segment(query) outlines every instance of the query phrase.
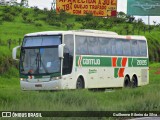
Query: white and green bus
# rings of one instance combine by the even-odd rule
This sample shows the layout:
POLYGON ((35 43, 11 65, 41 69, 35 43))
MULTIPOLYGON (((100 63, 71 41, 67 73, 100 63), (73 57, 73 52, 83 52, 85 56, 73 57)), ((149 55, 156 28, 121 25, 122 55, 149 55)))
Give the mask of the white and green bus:
POLYGON ((142 36, 123 36, 113 32, 109 32, 96 30, 77 30, 73 31, 53 31, 41 32, 26 34, 23 41, 22 46, 18 46, 13 49, 13 59, 17 60, 16 55, 17 49, 20 48, 20 61, 19 59, 20 80, 21 90, 48 90, 71 89, 77 89, 88 88, 86 89, 102 88, 131 87, 143 86, 149 83, 149 70, 148 63, 149 65, 148 52, 148 46, 146 38, 142 36))

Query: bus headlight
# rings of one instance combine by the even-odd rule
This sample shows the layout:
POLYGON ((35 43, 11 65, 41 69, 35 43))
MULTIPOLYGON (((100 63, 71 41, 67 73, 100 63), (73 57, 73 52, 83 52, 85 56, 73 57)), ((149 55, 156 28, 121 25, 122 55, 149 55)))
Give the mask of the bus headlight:
POLYGON ((61 76, 57 77, 53 77, 49 80, 53 81, 51 80, 57 80, 61 79, 61 76))
POLYGON ((20 78, 21 81, 27 81, 27 79, 25 78, 20 78))

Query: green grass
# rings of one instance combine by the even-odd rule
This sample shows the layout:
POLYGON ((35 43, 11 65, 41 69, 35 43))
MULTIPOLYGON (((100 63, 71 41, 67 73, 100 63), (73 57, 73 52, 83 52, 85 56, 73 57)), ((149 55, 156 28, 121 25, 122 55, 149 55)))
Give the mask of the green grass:
POLYGON ((17 78, 11 78, 13 77, 7 78, 1 77, 0 80, 1 85, 0 86, 0 110, 13 111, 17 110, 28 111, 28 110, 32 111, 48 111, 46 110, 53 111, 160 111, 160 95, 159 91, 160 85, 160 74, 157 75, 158 68, 150 66, 150 84, 142 87, 139 87, 135 89, 124 89, 124 88, 116 90, 116 89, 111 92, 94 92, 86 90, 69 90, 54 92, 49 92, 27 91, 21 91, 20 88, 18 76, 17 78))
MULTIPOLYGON (((148 85, 132 89, 130 88, 113 89, 113 91, 111 92, 98 92, 88 91, 87 89, 83 90, 68 90, 51 92, 47 91, 40 92, 38 91, 21 91, 20 88, 19 82, 19 78, 17 77, 12 78, 11 76, 7 78, 4 76, 0 77, 0 111, 160 111, 160 95, 159 91, 160 87, 160 74, 156 74, 159 69, 160 63, 152 63, 150 66, 150 82, 148 85)), ((106 120, 111 119, 125 119, 120 117, 116 118, 98 117, 100 118, 75 118, 79 120, 94 119, 106 120)), ((60 119, 65 120, 76 119, 74 118, 60 118, 54 117, 56 118, 41 118, 42 120, 45 119, 49 120, 52 119, 56 119, 54 120, 60 119)), ((14 119, 17 120, 17 118, 14 119)))

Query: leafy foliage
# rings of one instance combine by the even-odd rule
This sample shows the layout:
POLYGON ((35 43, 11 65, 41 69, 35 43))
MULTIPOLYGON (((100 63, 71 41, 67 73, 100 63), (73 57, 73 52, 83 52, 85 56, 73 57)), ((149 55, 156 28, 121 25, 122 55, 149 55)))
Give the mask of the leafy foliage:
POLYGON ((7 13, 3 15, 2 20, 5 21, 11 22, 14 21, 14 16, 12 14, 8 13, 7 13))

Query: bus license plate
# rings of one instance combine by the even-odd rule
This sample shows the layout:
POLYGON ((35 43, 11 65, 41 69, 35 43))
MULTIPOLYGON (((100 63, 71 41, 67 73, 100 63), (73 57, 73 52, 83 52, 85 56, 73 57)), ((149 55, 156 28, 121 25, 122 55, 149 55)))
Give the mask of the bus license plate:
POLYGON ((42 87, 42 84, 36 84, 35 87, 42 87))

